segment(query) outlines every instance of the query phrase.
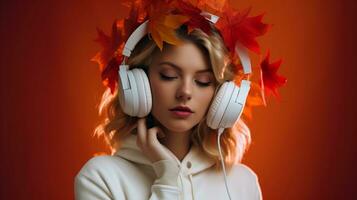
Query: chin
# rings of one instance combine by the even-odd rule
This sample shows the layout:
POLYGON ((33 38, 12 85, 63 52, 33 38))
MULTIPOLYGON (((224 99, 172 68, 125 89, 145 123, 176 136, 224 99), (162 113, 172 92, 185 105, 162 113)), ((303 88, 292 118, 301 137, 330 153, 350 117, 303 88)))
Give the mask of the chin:
POLYGON ((187 120, 183 120, 181 121, 176 120, 168 123, 164 123, 161 125, 164 125, 166 129, 167 129, 173 132, 186 132, 192 129, 195 125, 196 124, 191 124, 193 123, 187 120))
POLYGON ((185 119, 175 118, 170 115, 156 115, 155 111, 154 113, 153 111, 153 116, 155 117, 156 121, 160 123, 160 125, 173 132, 186 132, 190 130, 196 125, 200 122, 198 120, 196 123, 197 117, 193 115, 192 117, 186 118, 185 119))

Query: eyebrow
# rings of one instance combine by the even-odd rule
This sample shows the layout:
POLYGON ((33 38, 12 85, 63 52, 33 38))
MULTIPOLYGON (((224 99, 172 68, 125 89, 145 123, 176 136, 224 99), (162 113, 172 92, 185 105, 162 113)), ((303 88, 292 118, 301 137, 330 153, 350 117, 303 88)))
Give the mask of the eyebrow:
MULTIPOLYGON (((182 71, 182 69, 177 65, 173 63, 166 61, 159 63, 159 65, 168 65, 174 68, 178 71, 182 71)), ((213 72, 212 69, 205 69, 201 70, 199 70, 195 73, 213 72)))

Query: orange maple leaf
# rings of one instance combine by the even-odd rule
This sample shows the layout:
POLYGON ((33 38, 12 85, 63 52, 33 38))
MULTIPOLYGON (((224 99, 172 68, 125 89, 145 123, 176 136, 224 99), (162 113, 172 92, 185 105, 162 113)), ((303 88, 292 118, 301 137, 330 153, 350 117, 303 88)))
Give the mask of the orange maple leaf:
POLYGON ((249 119, 251 120, 252 118, 252 109, 253 107, 262 106, 266 106, 266 103, 262 92, 262 88, 257 83, 253 82, 251 82, 251 86, 248 97, 247 98, 245 106, 243 111, 243 115, 244 115, 249 119))
MULTIPOLYGON (((164 6, 160 9, 162 12, 156 11, 158 12, 153 12, 153 10, 150 11, 151 15, 149 17, 150 21, 149 19, 148 31, 154 40, 158 47, 162 50, 164 41, 173 45, 178 45, 181 41, 176 37, 176 33, 175 30, 181 26, 183 24, 189 20, 189 17, 181 15, 168 14, 168 13, 163 11, 165 11, 165 4, 162 5, 164 6)), ((150 8, 153 9, 153 7, 150 8)), ((156 7, 155 10, 157 9, 156 7)))

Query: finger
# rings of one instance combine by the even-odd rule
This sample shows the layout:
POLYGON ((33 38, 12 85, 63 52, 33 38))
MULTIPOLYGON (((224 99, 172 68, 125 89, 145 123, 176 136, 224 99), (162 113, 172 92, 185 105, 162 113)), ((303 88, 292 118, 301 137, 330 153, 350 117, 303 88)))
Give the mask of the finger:
POLYGON ((157 136, 160 130, 160 128, 156 127, 154 127, 148 130, 148 141, 147 145, 148 145, 154 148, 157 153, 158 153, 159 157, 158 159, 155 159, 155 161, 165 159, 175 159, 175 155, 163 145, 158 141, 157 136))
POLYGON ((149 129, 147 133, 147 144, 152 145, 158 144, 159 142, 157 138, 158 128, 156 127, 152 127, 154 128, 149 129))
POLYGON ((147 140, 146 142, 147 134, 147 130, 145 120, 146 122, 146 118, 141 118, 138 120, 137 133, 137 144, 139 145, 146 144, 147 140))

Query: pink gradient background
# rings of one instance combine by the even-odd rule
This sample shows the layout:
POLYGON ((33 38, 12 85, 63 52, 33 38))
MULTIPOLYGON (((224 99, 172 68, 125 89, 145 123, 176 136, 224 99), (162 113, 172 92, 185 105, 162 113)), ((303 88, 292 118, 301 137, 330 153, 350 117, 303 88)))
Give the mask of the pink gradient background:
MULTIPOLYGON (((0 199, 73 199, 73 178, 84 163, 97 152, 109 152, 102 141, 92 136, 94 127, 99 121, 96 108, 104 88, 101 83, 97 65, 89 60, 101 48, 93 40, 96 36, 96 26, 108 32, 114 19, 125 16, 119 1, 110 0, 102 1, 66 1, 15 1, 1 2, 0 10, 1 32, 1 113, 1 130, 0 147, 2 155, 0 173, 1 186, 0 199)), ((357 199, 355 192, 356 184, 356 158, 357 152, 354 143, 357 139, 355 122, 356 106, 355 102, 356 92, 355 75, 357 71, 354 50, 356 43, 356 5, 353 0, 327 1, 310 0, 292 1, 271 0, 267 1, 248 0, 235 3, 235 7, 246 8, 253 5, 253 15, 266 12, 265 21, 275 25, 266 36, 259 39, 264 53, 269 46, 273 60, 283 58, 283 64, 279 72, 288 77, 288 84, 279 91, 283 100, 279 103, 270 97, 267 108, 260 107, 253 111, 254 120, 248 123, 252 132, 253 142, 244 160, 259 176, 264 199, 269 200, 357 199)))

